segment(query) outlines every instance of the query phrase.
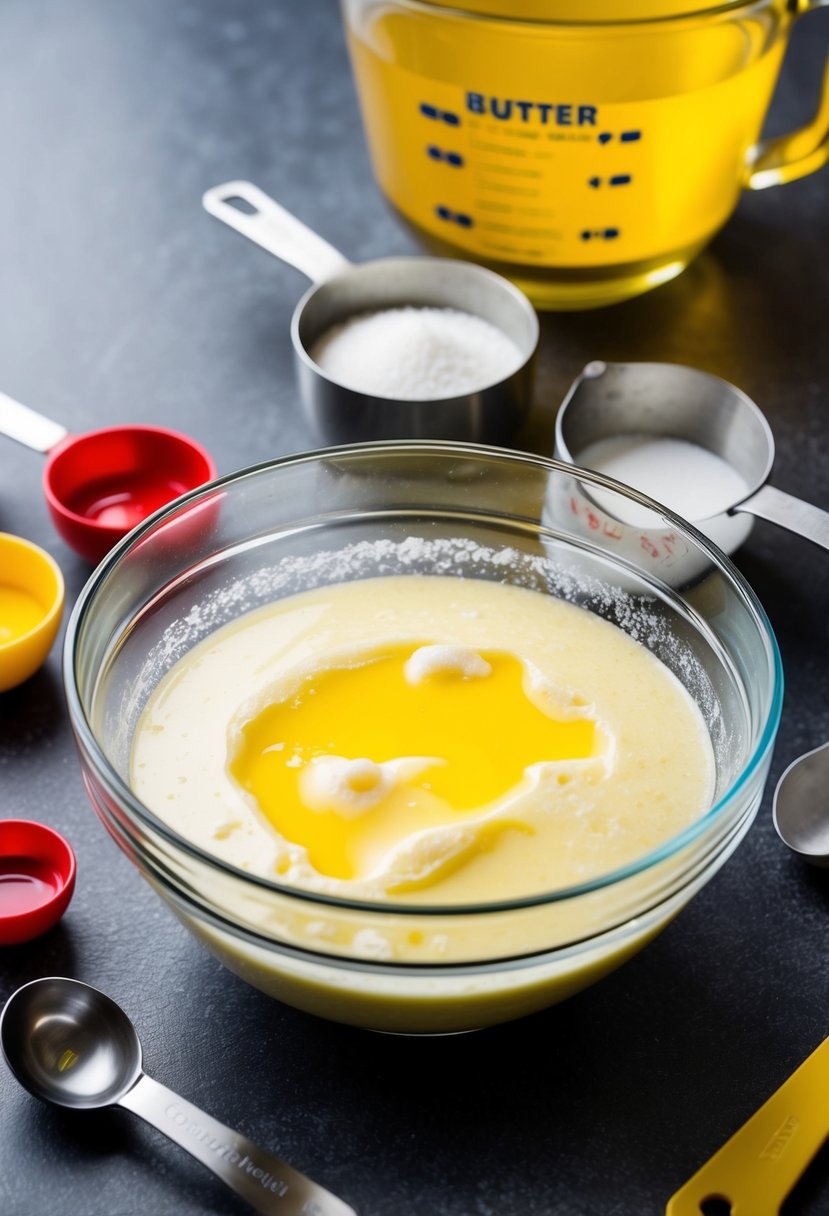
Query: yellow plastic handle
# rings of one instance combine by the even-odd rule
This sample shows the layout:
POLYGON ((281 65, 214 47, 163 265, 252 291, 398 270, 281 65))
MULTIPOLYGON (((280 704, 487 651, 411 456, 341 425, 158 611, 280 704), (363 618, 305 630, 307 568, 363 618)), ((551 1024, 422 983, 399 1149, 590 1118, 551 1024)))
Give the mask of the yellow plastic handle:
POLYGON ((731 1216, 777 1216, 784 1199, 823 1143, 829 1131, 829 1041, 828 1037, 762 1106, 667 1203, 666 1216, 702 1216, 706 1202, 716 1199, 728 1205, 731 1216))
MULTIPOLYGON (((827 59, 818 110, 810 123, 796 131, 761 142, 757 147, 748 167, 744 184, 749 189, 758 190, 792 181, 815 172, 829 161, 829 59, 827 59)), ((829 4, 829 0, 795 0, 794 4, 799 14, 829 4)))

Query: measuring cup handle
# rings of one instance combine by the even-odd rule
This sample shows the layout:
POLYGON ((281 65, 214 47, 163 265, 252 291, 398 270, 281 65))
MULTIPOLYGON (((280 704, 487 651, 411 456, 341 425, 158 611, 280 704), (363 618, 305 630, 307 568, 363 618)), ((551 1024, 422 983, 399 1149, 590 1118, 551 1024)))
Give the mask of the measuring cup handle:
MULTIPOLYGON (((795 180, 815 172, 829 161, 829 59, 827 59, 818 109, 811 122, 795 131, 759 142, 747 170, 744 184, 748 189, 758 190, 795 180)), ((791 0, 797 17, 810 10, 829 5, 829 0, 791 0)))
POLYGON ((276 1157, 213 1118, 154 1079, 142 1074, 132 1088, 118 1099, 117 1104, 140 1116, 205 1165, 263 1216, 357 1216, 353 1208, 276 1157))
POLYGON ((826 1138, 826 1114, 825 1097, 829 1083, 829 1038, 824 1040, 780 1087, 668 1202, 665 1216, 695 1216, 706 1209, 706 1199, 722 1196, 725 1210, 760 1216, 777 1216, 783 1202, 826 1138))
POLYGON ((304 273, 313 283, 321 282, 348 268, 351 264, 336 249, 252 183, 244 181, 233 181, 210 188, 203 194, 202 203, 208 212, 285 262, 304 273), (254 210, 242 211, 232 200, 242 201, 254 210))
POLYGON ((765 519, 802 536, 829 551, 829 513, 769 485, 764 485, 759 491, 733 508, 734 512, 743 512, 765 519))
POLYGON ((47 418, 0 391, 0 433, 38 452, 45 453, 58 444, 69 433, 62 425, 47 418))

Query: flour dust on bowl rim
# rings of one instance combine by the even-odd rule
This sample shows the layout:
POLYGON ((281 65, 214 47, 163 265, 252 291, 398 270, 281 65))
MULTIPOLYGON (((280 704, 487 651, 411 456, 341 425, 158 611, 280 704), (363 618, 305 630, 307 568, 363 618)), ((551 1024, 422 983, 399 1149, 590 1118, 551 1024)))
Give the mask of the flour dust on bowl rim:
POLYGON ((130 537, 101 564, 79 598, 68 628, 64 659, 69 708, 90 800, 110 834, 190 931, 237 975, 282 1001, 327 1018, 379 1030, 426 1034, 462 1031, 510 1020, 557 1002, 598 979, 645 945, 719 869, 747 832, 760 802, 781 710, 782 678, 778 649, 761 604, 725 556, 691 526, 636 492, 602 476, 539 457, 468 444, 397 442, 321 450, 242 470, 180 500, 130 537), (461 904, 354 899, 308 890, 244 870, 192 843, 141 802, 130 786, 131 751, 137 723, 154 688, 175 663, 220 626, 294 593, 380 575, 437 575, 502 583, 562 599, 606 620, 643 645, 673 673, 696 704, 711 740, 715 769, 714 804, 687 827, 634 861, 578 883, 517 898, 461 904), (658 511, 664 521, 662 557, 624 545, 575 514, 548 510, 574 480, 658 511))

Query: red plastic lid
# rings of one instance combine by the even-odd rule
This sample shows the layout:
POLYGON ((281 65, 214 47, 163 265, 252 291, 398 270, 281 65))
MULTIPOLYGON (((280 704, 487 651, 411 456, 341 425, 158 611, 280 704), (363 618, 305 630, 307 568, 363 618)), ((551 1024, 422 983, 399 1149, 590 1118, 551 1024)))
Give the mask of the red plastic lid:
POLYGON ((38 822, 18 819, 0 820, 0 946, 20 943, 39 936, 58 922, 69 904, 75 886, 76 864, 72 848, 58 832, 38 822))

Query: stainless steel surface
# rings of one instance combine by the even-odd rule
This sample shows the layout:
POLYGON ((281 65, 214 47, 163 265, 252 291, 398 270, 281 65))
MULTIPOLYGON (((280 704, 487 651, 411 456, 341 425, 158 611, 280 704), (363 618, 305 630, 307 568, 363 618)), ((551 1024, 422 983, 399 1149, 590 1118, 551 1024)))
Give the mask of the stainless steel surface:
MULTIPOLYGON (((759 408, 745 393, 721 378, 691 367, 666 363, 609 363, 594 361, 586 365, 565 396, 555 424, 555 454, 559 459, 578 464, 580 452, 599 439, 627 434, 654 435, 690 441, 722 457, 742 475, 748 487, 747 496, 730 506, 725 515, 743 513, 762 517, 829 550, 829 512, 765 485, 774 461, 774 441, 770 427, 759 408)), ((693 521, 707 533, 706 521, 693 521)))
POLYGON ((526 296, 508 280, 474 263, 418 256, 378 259, 355 266, 250 182, 235 181, 209 189, 202 198, 208 212, 310 277, 313 285, 298 302, 291 323, 295 368, 305 415, 323 441, 332 443, 399 438, 451 439, 497 443, 509 440, 526 416, 531 400, 534 358, 539 336, 538 317, 526 296), (351 389, 328 377, 308 353, 322 333, 359 312, 406 306, 454 308, 469 312, 493 324, 514 341, 522 356, 521 366, 511 375, 480 390, 450 398, 415 401, 380 397, 351 389), (243 213, 233 200, 249 208, 243 213))
POLYGON ((49 419, 0 391, 0 433, 36 451, 46 453, 68 435, 68 431, 62 425, 49 419))
POLYGON ((350 265, 346 258, 320 236, 252 183, 243 181, 234 181, 210 188, 203 195, 203 205, 208 212, 283 261, 304 273, 313 283, 321 282, 336 274, 348 269, 350 265), (238 202, 244 203, 248 210, 240 210, 238 202))
POLYGON ((77 980, 51 976, 22 986, 9 998, 0 1017, 0 1042, 6 1062, 20 1083, 39 1099, 73 1109, 90 1109, 118 1105, 140 1116, 193 1155, 259 1212, 269 1216, 355 1216, 354 1209, 271 1154, 143 1073, 141 1046, 135 1029, 124 1011, 104 993, 77 980))
POLYGON ((829 741, 793 761, 782 774, 775 789, 773 804, 773 820, 778 834, 787 846, 811 863, 821 866, 829 866, 829 741))

